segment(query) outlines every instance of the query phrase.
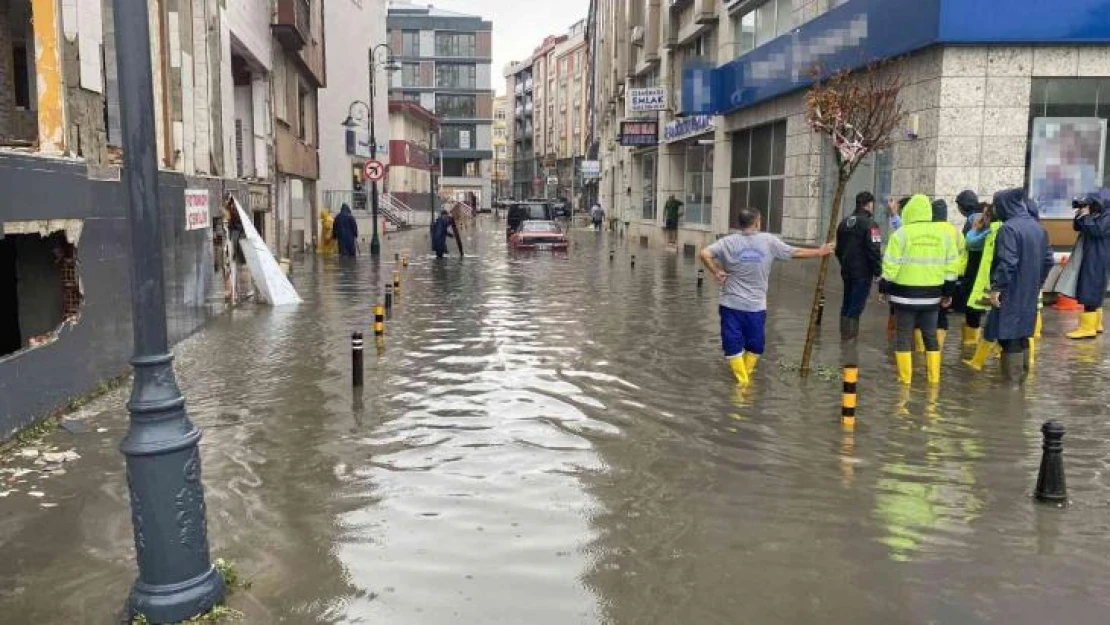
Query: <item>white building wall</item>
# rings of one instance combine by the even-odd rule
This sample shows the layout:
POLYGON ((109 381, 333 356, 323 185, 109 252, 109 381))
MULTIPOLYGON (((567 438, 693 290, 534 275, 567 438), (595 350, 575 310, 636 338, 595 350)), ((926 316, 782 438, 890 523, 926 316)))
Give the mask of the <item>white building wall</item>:
MULTIPOLYGON (((386 41, 386 0, 362 0, 361 5, 346 0, 325 2, 326 55, 329 81, 326 88, 319 91, 318 108, 320 175, 316 190, 320 203, 326 191, 348 191, 352 190, 351 163, 365 160, 348 155, 346 149, 346 128, 341 124, 347 116, 351 103, 356 100, 367 101, 369 97, 369 77, 366 66, 370 44, 386 41)), ((388 73, 379 67, 376 74, 375 126, 379 160, 388 160, 387 150, 390 136, 388 105, 388 73)), ((360 114, 366 114, 361 106, 355 110, 360 114)))
POLYGON ((231 33, 243 49, 253 57, 253 61, 269 71, 272 66, 271 3, 263 0, 230 0, 227 4, 226 14, 231 33))

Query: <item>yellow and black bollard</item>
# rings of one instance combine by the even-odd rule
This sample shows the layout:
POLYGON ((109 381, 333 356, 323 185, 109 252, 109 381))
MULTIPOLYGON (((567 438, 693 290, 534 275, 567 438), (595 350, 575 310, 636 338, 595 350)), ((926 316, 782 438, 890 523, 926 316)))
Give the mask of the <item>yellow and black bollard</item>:
POLYGON ((407 253, 401 255, 401 264, 403 268, 407 268, 409 264, 409 258, 407 253))
POLYGON ((399 295, 401 288, 401 281, 400 272, 394 272, 392 278, 393 276, 393 287, 395 295, 399 295))
POLYGON ((632 254, 631 257, 631 267, 634 268, 635 266, 636 259, 635 254, 632 254))
POLYGON ((373 326, 375 337, 380 337, 384 336, 385 326, 385 310, 383 305, 379 303, 374 305, 374 324, 373 326))
POLYGON ((857 389, 858 381, 858 367, 855 365, 845 365, 843 369, 843 379, 842 402, 841 424, 846 428, 854 428, 856 415, 856 410, 858 403, 857 389))
POLYGON ((612 262, 614 261, 614 250, 611 249, 609 252, 609 261, 612 262))
POLYGON ((363 386, 363 352, 364 348, 363 341, 363 335, 359 332, 354 332, 351 336, 352 362, 352 384, 355 388, 363 386))

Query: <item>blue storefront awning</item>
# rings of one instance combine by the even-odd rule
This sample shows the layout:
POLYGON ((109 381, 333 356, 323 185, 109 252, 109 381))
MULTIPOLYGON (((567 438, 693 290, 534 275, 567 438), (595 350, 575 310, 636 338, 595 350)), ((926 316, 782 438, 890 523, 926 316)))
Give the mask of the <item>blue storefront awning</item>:
POLYGON ((856 69, 878 61, 897 57, 932 45, 1017 44, 1110 44, 1110 0, 1068 0, 1065 5, 1042 0, 852 0, 718 68, 689 67, 683 72, 683 114, 727 114, 811 85, 816 67, 825 75, 847 69, 856 69))

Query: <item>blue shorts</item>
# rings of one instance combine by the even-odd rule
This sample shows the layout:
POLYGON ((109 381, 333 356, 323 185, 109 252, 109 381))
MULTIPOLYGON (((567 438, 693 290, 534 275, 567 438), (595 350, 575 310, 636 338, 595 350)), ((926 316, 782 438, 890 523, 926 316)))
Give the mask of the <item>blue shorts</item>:
POLYGON ((765 331, 766 311, 749 312, 732 309, 725 306, 719 306, 722 346, 725 356, 730 358, 745 352, 749 352, 759 355, 764 354, 765 344, 765 331))

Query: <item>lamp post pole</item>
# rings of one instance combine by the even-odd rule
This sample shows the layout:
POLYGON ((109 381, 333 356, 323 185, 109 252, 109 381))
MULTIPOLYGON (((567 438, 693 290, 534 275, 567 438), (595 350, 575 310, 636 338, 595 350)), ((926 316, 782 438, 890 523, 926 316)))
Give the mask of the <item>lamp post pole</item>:
POLYGON ((158 623, 182 621, 207 611, 222 599, 225 590, 223 580, 210 561, 199 446, 200 432, 187 417, 184 398, 176 383, 168 339, 165 304, 161 216, 158 195, 158 180, 148 7, 146 0, 113 0, 117 23, 116 38, 124 165, 123 171, 131 233, 131 278, 134 382, 128 408, 130 415, 129 429, 119 448, 125 456, 138 574, 129 599, 130 610, 158 623))
MULTIPOLYGON (((377 154, 376 129, 374 104, 375 97, 375 82, 376 66, 374 56, 378 46, 369 49, 368 56, 369 86, 369 116, 368 125, 370 145, 370 155, 372 160, 376 160, 377 154)), ((372 257, 380 257, 379 220, 379 203, 377 182, 371 179, 372 238, 370 245, 370 253, 372 257)))

